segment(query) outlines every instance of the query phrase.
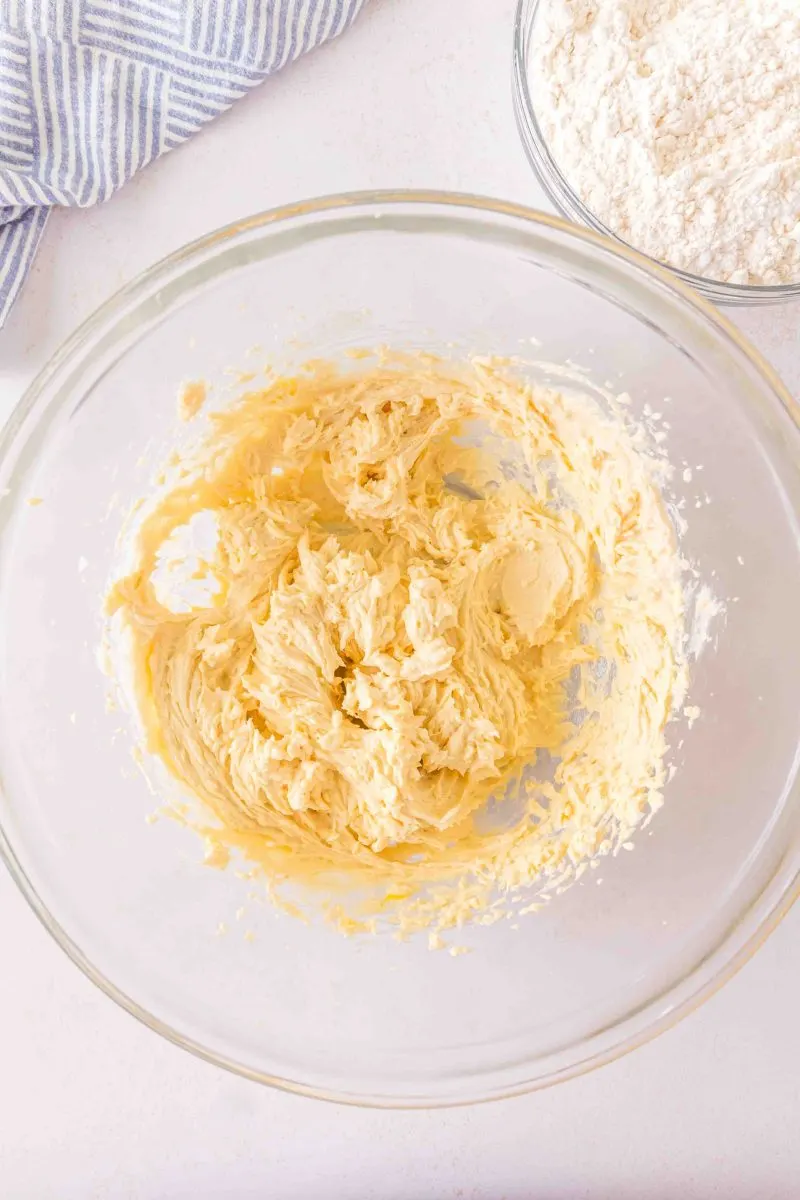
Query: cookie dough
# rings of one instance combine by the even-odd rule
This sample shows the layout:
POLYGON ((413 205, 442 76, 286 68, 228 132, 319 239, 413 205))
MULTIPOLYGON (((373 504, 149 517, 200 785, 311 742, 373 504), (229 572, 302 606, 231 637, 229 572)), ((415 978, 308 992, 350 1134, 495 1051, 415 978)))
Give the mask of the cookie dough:
POLYGON ((662 800, 666 724, 682 693, 683 613, 678 552, 651 463, 623 422, 585 394, 527 386, 512 365, 484 359, 456 365, 428 356, 387 356, 342 370, 317 362, 209 417, 212 429, 195 459, 141 517, 134 544, 135 567, 114 583, 106 600, 116 628, 126 628, 136 703, 149 748, 209 814, 203 828, 218 863, 237 849, 271 884, 312 885, 346 929, 386 919, 404 931, 492 920, 549 892, 580 872, 587 861, 615 849, 662 800), (209 550, 186 549, 198 521, 211 530, 209 550), (182 595, 170 595, 169 577, 185 581, 182 595))

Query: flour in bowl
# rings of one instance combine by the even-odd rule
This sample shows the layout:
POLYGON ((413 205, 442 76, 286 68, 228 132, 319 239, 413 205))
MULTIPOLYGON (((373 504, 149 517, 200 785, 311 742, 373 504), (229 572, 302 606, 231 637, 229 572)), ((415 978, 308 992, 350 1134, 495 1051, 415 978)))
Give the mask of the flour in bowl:
POLYGON ((552 154, 566 180, 588 210, 620 238, 645 253, 695 275, 736 284, 774 285, 800 281, 800 4, 795 0, 541 0, 534 26, 529 64, 534 110, 552 154))

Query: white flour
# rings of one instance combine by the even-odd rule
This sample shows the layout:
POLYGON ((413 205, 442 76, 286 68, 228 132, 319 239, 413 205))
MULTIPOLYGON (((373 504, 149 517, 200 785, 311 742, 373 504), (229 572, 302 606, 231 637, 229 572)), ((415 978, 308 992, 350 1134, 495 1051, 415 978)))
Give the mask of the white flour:
POLYGON ((694 274, 734 283, 775 284, 800 281, 800 0, 541 0, 534 28, 530 72, 534 108, 556 163, 585 206, 611 230, 636 248, 694 274))

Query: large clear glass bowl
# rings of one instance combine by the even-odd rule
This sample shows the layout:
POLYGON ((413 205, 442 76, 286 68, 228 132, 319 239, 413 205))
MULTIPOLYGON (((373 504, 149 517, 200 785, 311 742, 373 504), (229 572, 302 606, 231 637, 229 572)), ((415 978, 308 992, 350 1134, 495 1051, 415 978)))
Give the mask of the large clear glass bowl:
POLYGON ((689 1011, 733 973, 786 911, 797 889, 800 854, 797 749, 800 721, 800 438, 797 409, 775 376, 728 322, 670 275, 598 236, 516 206, 467 197, 404 192, 327 198, 252 217, 185 247, 120 292, 79 329, 34 383, 3 433, 0 452, 0 652, 0 820, 4 859, 36 912, 73 960, 114 999, 156 1031, 198 1054, 258 1080, 319 1096, 380 1105, 437 1105, 506 1096, 568 1078, 633 1048, 689 1011), (666 804, 629 852, 607 860, 538 914, 461 936, 474 951, 458 958, 386 937, 345 939, 319 922, 307 925, 246 897, 253 885, 201 864, 200 840, 174 822, 146 823, 156 802, 132 762, 126 717, 105 708, 106 684, 96 663, 101 601, 122 516, 147 483, 176 430, 176 386, 186 378, 209 378, 220 392, 239 386, 228 369, 283 364, 379 343, 460 353, 475 350, 585 365, 594 379, 631 392, 633 414, 661 410, 671 459, 696 467, 688 483, 678 469, 674 490, 687 501, 684 551, 728 608, 694 672, 691 700, 702 712, 694 727, 672 726, 676 774, 667 787, 666 804))
MULTIPOLYGON (((518 0, 514 30, 512 81, 514 109, 518 128, 526 154, 540 184, 557 211, 569 219, 613 239, 623 245, 628 245, 584 205, 562 172, 552 153, 539 123, 531 92, 529 63, 532 34, 536 17, 549 0, 518 0)), ((724 282, 695 275, 664 262, 675 275, 718 304, 734 306, 755 306, 785 302, 790 299, 800 297, 800 282, 780 285, 747 285, 724 282)))

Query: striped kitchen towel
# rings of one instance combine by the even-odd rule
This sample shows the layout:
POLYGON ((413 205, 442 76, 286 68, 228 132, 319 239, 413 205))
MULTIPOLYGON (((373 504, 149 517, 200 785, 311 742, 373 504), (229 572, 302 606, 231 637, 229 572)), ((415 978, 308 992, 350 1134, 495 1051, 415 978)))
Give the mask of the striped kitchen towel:
POLYGON ((89 206, 106 199, 139 169, 185 140, 273 72, 306 51, 340 34, 354 18, 365 0, 0 0, 0 326, 4 323, 34 257, 52 205, 89 206))

